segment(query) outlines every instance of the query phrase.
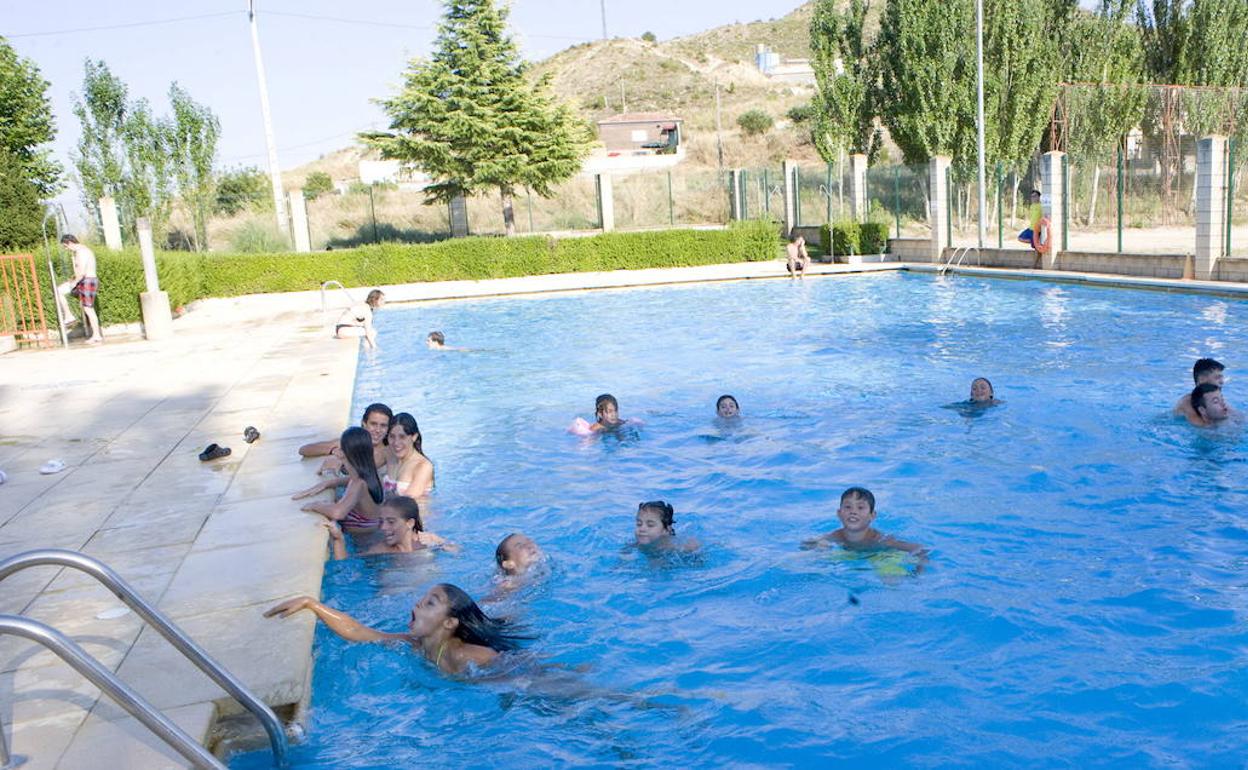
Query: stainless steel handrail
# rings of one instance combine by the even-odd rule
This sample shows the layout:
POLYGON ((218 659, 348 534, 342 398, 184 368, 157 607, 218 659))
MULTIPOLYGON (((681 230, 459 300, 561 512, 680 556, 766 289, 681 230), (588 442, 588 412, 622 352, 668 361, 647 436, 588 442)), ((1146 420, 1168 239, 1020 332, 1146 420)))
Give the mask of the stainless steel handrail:
MULTIPOLYGON (((135 692, 117 679, 115 675, 103 666, 69 638, 47 625, 25 617, 12 615, 0 615, 0 635, 9 634, 26 638, 42 645, 56 654, 195 766, 204 770, 226 770, 225 766, 208 750, 135 692)), ((4 745, 0 739, 0 767, 10 767, 10 758, 4 745)), ((25 758, 14 758, 19 765, 25 758)))
POLYGON ((326 288, 332 285, 336 285, 346 296, 348 300, 348 307, 354 304, 354 300, 350 293, 340 281, 334 280, 329 280, 322 283, 320 290, 322 321, 328 327, 328 321, 326 315, 327 311, 326 300, 326 288))
POLYGON ((256 716, 264 726, 273 749, 275 765, 285 765, 287 749, 287 739, 280 721, 271 708, 256 696, 159 611, 135 592, 133 588, 108 566, 93 558, 77 552, 64 549, 39 549, 15 555, 0 562, 0 581, 12 574, 29 567, 43 565, 58 565, 77 569, 95 578, 153 627, 181 653, 256 716))

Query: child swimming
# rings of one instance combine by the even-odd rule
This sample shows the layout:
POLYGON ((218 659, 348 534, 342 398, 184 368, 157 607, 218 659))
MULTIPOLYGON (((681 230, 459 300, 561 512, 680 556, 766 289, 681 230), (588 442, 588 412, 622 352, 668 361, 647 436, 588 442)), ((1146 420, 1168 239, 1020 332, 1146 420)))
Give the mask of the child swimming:
POLYGON ((969 402, 973 404, 986 406, 989 405, 995 405, 1003 403, 996 399, 994 389, 991 382, 986 378, 980 377, 973 380, 971 384, 969 402))
POLYGON ((595 411, 596 421, 592 424, 578 417, 569 428, 569 432, 579 435, 591 435, 591 434, 617 430, 627 423, 637 424, 636 420, 629 421, 619 418, 619 405, 617 399, 610 394, 602 394, 597 397, 595 403, 595 411))
POLYGON ((926 549, 919 545, 883 534, 871 526, 876 516, 874 495, 867 489, 860 487, 851 487, 842 494, 837 514, 842 526, 836 530, 803 542, 802 548, 818 548, 839 545, 847 550, 868 551, 891 549, 911 554, 918 560, 917 573, 926 562, 928 555, 926 549))
MULTIPOLYGON (((1202 358, 1195 362, 1192 372, 1194 386, 1199 386, 1203 384, 1210 384, 1221 388, 1225 383, 1224 364, 1212 358, 1202 358)), ((1179 399, 1174 408, 1173 413, 1177 416, 1183 416, 1192 421, 1199 417, 1191 403, 1192 392, 1190 391, 1179 399)))
MULTIPOLYGON (((378 528, 382 537, 382 542, 356 555, 363 556, 398 553, 410 553, 418 550, 440 548, 455 550, 455 546, 439 536, 424 530, 417 501, 407 496, 393 496, 380 505, 378 528)), ((334 561, 348 558, 343 532, 337 521, 329 520, 325 524, 330 533, 334 561)))
POLYGON ((732 419, 740 417, 740 408, 737 399, 731 395, 725 394, 718 398, 716 404, 716 413, 719 418, 726 419, 732 419))
POLYGON ((299 596, 276 605, 264 613, 264 617, 288 617, 301 610, 310 610, 341 638, 355 642, 404 641, 444 673, 459 674, 471 666, 485 666, 494 662, 502 652, 519 649, 521 642, 531 638, 517 633, 509 621, 488 617, 465 591, 451 584, 442 583, 433 586, 413 608, 407 633, 387 633, 364 625, 345 613, 329 607, 309 596, 299 596))
POLYGON ((700 547, 696 540, 677 541, 675 536, 674 521, 674 508, 666 502, 661 500, 640 503, 635 520, 635 544, 641 549, 660 551, 680 550, 685 551, 694 551, 700 547))
POLYGON ((545 555, 539 546, 530 538, 522 533, 517 532, 507 535, 498 545, 494 553, 499 572, 494 589, 484 602, 497 602, 508 594, 522 587, 534 574, 542 571, 541 567, 545 562, 545 555))

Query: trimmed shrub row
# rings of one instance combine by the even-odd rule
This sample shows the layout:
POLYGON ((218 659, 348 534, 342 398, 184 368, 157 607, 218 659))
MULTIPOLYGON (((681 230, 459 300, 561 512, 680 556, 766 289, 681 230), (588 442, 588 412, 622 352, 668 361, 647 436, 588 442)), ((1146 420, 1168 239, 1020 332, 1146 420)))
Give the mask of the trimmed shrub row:
MULTIPOLYGON (((735 222, 727 230, 673 230, 632 233, 608 233, 590 237, 555 239, 542 236, 505 238, 473 237, 416 245, 389 243, 316 253, 244 254, 163 252, 156 257, 160 283, 175 308, 204 297, 229 297, 249 294, 317 290, 325 280, 337 280, 349 287, 450 280, 469 280, 559 273, 684 266, 778 259, 781 242, 775 223, 766 221, 735 222)), ((97 308, 104 325, 140 321, 139 293, 146 290, 140 256, 136 251, 108 252, 96 252, 101 288, 97 308)), ((52 301, 46 271, 40 271, 46 302, 52 301)))
POLYGON ((879 254, 886 252, 890 226, 887 222, 871 221, 861 223, 851 220, 845 220, 821 227, 821 244, 831 244, 831 254, 841 256, 852 254, 879 254))

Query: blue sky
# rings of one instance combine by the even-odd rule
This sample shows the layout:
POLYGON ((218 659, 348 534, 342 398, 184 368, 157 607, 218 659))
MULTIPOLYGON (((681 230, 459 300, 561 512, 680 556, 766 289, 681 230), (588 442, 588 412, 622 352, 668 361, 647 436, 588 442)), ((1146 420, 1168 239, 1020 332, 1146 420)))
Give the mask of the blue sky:
MULTIPOLYGON (((67 165, 80 131, 71 111, 73 93, 81 88, 84 58, 102 59, 129 85, 132 96, 149 98, 160 115, 166 113, 169 82, 177 80, 197 100, 210 106, 222 120, 221 166, 265 165, 265 151, 245 0, 46 0, 40 3, 11 1, 0 19, 0 31, 21 56, 33 59, 51 85, 50 95, 58 126, 55 154, 67 165), (197 20, 90 31, 73 30, 211 15, 197 20)), ((384 114, 369 100, 392 94, 410 57, 428 54, 442 6, 434 0, 257 0, 258 17, 281 166, 287 169, 349 144, 356 130, 385 126, 384 114), (318 16, 369 23, 302 18, 318 16)), ((663 40, 728 23, 783 16, 799 5, 801 0, 628 0, 606 0, 608 29, 612 36, 637 36, 650 29, 663 40)), ((539 59, 577 43, 601 37, 600 0, 513 0, 511 22, 525 57, 539 59)))

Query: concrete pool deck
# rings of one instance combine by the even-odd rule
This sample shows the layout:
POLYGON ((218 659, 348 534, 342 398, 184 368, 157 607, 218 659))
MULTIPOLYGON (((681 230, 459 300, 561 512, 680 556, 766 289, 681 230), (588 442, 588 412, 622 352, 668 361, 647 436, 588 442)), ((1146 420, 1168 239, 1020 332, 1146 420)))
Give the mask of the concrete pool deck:
MULTIPOLYGON (((312 483, 317 462, 299 460, 295 448, 306 441, 334 435, 357 418, 350 413, 358 343, 327 340, 318 291, 203 301, 175 323, 176 337, 163 342, 121 341, 94 348, 15 353, 0 357, 0 467, 10 478, 0 489, 0 558, 41 546, 83 550, 113 567, 261 697, 274 706, 300 706, 309 696, 313 618, 308 612, 282 622, 260 618, 265 606, 297 593, 319 594, 325 554, 325 530, 288 495, 312 483), (210 441, 229 445, 233 455, 206 465, 195 457, 210 441), (41 477, 38 466, 55 457, 67 462, 64 473, 41 477), (247 424, 261 429, 261 441, 247 446, 240 435, 247 424)), ((183 767, 185 762, 53 655, 27 641, 0 636, 0 723, 12 753, 28 757, 26 768, 183 767)), ((122 604, 86 576, 38 566, 0 582, 0 613, 26 614, 64 631, 197 738, 207 739, 217 718, 241 709, 131 613, 116 615, 122 604)), ((390 301, 425 301, 717 281, 786 278, 783 263, 773 261, 667 269, 589 273, 383 287, 390 301)), ((957 273, 1248 295, 1248 285, 982 268, 956 268, 957 273)), ((934 271, 935 265, 892 262, 856 266, 815 264, 809 274, 814 276, 903 270, 934 271)), ((346 298, 333 291, 329 301, 338 308, 346 298)))

